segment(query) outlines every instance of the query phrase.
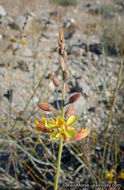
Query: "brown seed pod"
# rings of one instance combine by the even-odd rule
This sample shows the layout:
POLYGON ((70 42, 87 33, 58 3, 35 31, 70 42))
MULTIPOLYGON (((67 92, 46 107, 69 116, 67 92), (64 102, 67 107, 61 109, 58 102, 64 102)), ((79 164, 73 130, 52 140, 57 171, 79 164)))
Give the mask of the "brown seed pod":
POLYGON ((64 38, 63 31, 60 31, 59 36, 59 42, 65 43, 64 42, 64 38))
POLYGON ((63 59, 65 60, 67 56, 67 55, 66 51, 63 51, 62 54, 63 59))
POLYGON ((64 78, 66 81, 69 77, 69 73, 67 69, 65 69, 64 74, 64 78))
POLYGON ((37 105, 39 106, 38 107, 44 111, 51 111, 51 105, 50 104, 42 103, 37 105))
POLYGON ((81 93, 77 93, 73 95, 69 98, 69 104, 76 102, 80 97, 81 95, 81 93))
POLYGON ((54 75, 52 79, 53 79, 53 84, 54 82, 55 87, 57 87, 61 84, 60 83, 56 76, 54 75))

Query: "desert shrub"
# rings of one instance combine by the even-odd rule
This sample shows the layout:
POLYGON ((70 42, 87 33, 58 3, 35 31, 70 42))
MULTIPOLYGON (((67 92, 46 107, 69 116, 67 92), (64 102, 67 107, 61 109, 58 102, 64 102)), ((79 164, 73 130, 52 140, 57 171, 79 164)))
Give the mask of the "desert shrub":
POLYGON ((111 14, 116 13, 118 13, 120 11, 120 7, 118 6, 113 5, 115 4, 102 4, 100 5, 95 7, 91 9, 90 10, 91 13, 94 14, 99 14, 104 16, 105 17, 106 17, 111 14))
POLYGON ((107 24, 101 37, 104 42, 107 52, 111 53, 109 54, 113 54, 122 53, 124 50, 124 40, 123 42, 124 36, 124 22, 122 19, 121 22, 112 24, 111 26, 111 24, 107 24))
POLYGON ((73 6, 77 5, 77 0, 49 0, 54 3, 58 3, 59 5, 66 6, 73 6))

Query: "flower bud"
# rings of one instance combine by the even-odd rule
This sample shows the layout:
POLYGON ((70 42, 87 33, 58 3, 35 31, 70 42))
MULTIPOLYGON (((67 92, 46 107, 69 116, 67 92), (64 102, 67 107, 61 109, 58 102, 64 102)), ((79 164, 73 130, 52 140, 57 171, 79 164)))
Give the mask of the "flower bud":
POLYGON ((69 77, 69 73, 67 69, 64 71, 64 78, 66 81, 69 77))
POLYGON ((36 129, 36 130, 40 132, 41 130, 41 132, 45 132, 50 133, 52 131, 48 129, 47 129, 45 125, 46 124, 41 121, 39 121, 35 120, 34 122, 36 129))
POLYGON ((27 45, 27 42, 25 41, 21 41, 21 43, 23 46, 27 45))
POLYGON ((15 41, 16 43, 16 39, 13 37, 11 37, 10 40, 10 42, 14 43, 15 41))
POLYGON ((57 87, 61 84, 60 83, 56 76, 54 75, 52 79, 53 79, 53 84, 54 82, 55 87, 57 87))
POLYGON ((60 31, 59 36, 59 42, 65 43, 64 42, 64 38, 63 31, 60 31))
POLYGON ((63 51, 62 54, 64 61, 66 59, 67 55, 66 51, 63 51))
POLYGON ((72 140, 76 141, 84 139, 89 133, 90 132, 86 130, 88 129, 83 129, 79 131, 76 133, 76 135, 72 140))
POLYGON ((76 102, 80 97, 81 95, 81 93, 77 93, 73 95, 69 98, 69 104, 76 102))
POLYGON ((65 67, 62 65, 64 65, 63 61, 64 63, 62 56, 60 54, 59 59, 60 60, 58 60, 61 68, 65 67))
POLYGON ((70 116, 74 114, 74 109, 75 108, 71 107, 68 109, 67 110, 65 113, 65 116, 70 116))
POLYGON ((50 104, 42 103, 43 104, 38 104, 38 107, 44 111, 51 111, 51 105, 50 104))

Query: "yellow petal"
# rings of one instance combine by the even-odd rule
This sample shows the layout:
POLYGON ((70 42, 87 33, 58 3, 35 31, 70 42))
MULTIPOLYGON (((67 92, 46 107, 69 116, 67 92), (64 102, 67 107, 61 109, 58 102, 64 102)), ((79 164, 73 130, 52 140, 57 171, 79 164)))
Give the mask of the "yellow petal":
POLYGON ((121 172, 119 176, 119 180, 120 179, 124 180, 124 172, 121 172))
POLYGON ((45 122, 46 128, 50 129, 54 129, 57 128, 55 123, 51 121, 47 121, 46 124, 45 122))
POLYGON ((24 47, 27 43, 26 41, 21 41, 21 43, 24 47))
POLYGON ((60 117, 62 116, 58 116, 57 121, 56 119, 56 123, 57 127, 61 127, 64 123, 64 120, 60 117))
POLYGON ((55 140, 60 138, 61 137, 61 133, 60 133, 57 131, 56 131, 52 133, 51 132, 50 139, 54 139, 55 140))
POLYGON ((78 117, 76 116, 70 116, 66 123, 68 126, 73 125, 78 119, 78 117))
POLYGON ((70 138, 74 138, 76 134, 75 130, 73 129, 75 128, 68 128, 70 129, 66 129, 65 132, 66 137, 70 138))
POLYGON ((47 121, 45 117, 42 117, 42 122, 46 123, 46 121, 47 121))

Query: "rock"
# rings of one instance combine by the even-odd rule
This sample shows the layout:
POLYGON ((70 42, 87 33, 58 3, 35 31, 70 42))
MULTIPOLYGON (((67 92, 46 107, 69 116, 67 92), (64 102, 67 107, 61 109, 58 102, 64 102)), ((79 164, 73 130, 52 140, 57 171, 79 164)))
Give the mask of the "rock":
POLYGON ((32 57, 33 55, 32 50, 27 47, 23 47, 19 49, 18 54, 25 57, 32 57))
POLYGON ((51 19, 47 16, 43 14, 43 15, 37 18, 38 21, 42 23, 45 27, 50 27, 54 28, 57 27, 56 22, 55 21, 51 19))
MULTIPOLYGON (((102 44, 100 43, 93 43, 89 45, 89 51, 97 54, 98 55, 102 54, 102 44)), ((86 51, 88 51, 87 46, 86 47, 86 51)))
POLYGON ((71 38, 72 38, 72 37, 75 32, 75 30, 73 30, 69 32, 65 35, 64 36, 65 39, 67 40, 71 38))
POLYGON ((87 108, 87 104, 86 99, 82 96, 81 96, 78 101, 73 104, 76 115, 80 116, 82 112, 83 113, 86 113, 87 108))
POLYGON ((36 96, 35 95, 31 101, 31 104, 32 106, 36 104, 38 104, 39 100, 40 99, 36 96))
POLYGON ((13 95, 13 91, 14 90, 10 89, 6 91, 8 92, 4 94, 4 97, 6 97, 10 103, 11 102, 12 102, 13 95))
POLYGON ((73 45, 67 53, 68 54, 70 54, 76 56, 82 56, 83 52, 83 49, 79 48, 77 45, 73 45))
POLYGON ((75 20, 73 18, 69 18, 68 20, 64 22, 64 28, 69 28, 73 25, 75 24, 75 20))
POLYGON ((87 7, 91 13, 95 13, 99 10, 99 6, 97 5, 93 5, 95 6, 91 6, 87 7))
POLYGON ((12 29, 16 30, 23 29, 24 26, 26 31, 27 30, 29 29, 31 25, 33 20, 33 16, 25 15, 21 15, 18 17, 13 21, 8 24, 12 29))
POLYGON ((8 15, 7 14, 3 7, 1 5, 0 8, 0 17, 4 16, 8 15))
POLYGON ((1 33, 0 36, 0 42, 3 38, 3 35, 1 33))
POLYGON ((91 107, 87 110, 90 112, 95 112, 95 107, 91 107))
POLYGON ((53 10, 55 11, 50 12, 50 16, 53 16, 58 17, 59 13, 58 10, 53 10))
POLYGON ((1 17, 0 20, 0 24, 5 25, 7 26, 8 24, 13 22, 13 19, 9 16, 5 16, 7 17, 1 17))
POLYGON ((27 64, 24 60, 20 60, 18 63, 17 67, 15 67, 15 69, 18 68, 25 72, 29 72, 29 68, 27 64))
POLYGON ((11 23, 9 25, 12 29, 19 30, 17 29, 22 28, 27 21, 27 20, 26 16, 21 15, 11 23))

